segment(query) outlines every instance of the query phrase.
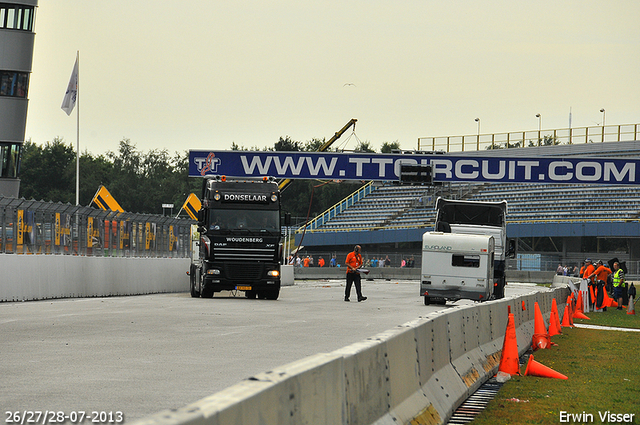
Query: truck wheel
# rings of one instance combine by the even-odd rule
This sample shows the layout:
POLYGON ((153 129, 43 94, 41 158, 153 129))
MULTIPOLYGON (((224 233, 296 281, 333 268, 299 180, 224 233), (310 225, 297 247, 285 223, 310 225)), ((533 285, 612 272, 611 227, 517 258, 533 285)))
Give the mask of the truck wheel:
POLYGON ((200 296, 200 294, 197 288, 197 284, 199 277, 199 270, 196 266, 195 264, 191 264, 190 269, 189 276, 190 274, 190 291, 191 297, 195 297, 196 298, 200 296))
POLYGON ((424 305, 430 305, 430 297, 426 296, 424 296, 424 305))
POLYGON ((214 292, 212 288, 202 287, 201 292, 201 297, 206 298, 213 298, 214 292))
POLYGON ((275 289, 266 290, 265 292, 264 292, 266 296, 266 299, 271 300, 277 300, 279 296, 280 287, 275 289))

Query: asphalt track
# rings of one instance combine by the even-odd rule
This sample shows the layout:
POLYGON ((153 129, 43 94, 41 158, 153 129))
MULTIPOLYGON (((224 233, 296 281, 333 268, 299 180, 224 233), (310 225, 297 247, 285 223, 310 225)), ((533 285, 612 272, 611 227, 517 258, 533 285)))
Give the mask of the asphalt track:
MULTIPOLYGON (((418 281, 387 281, 365 282, 363 291, 369 300, 357 303, 354 288, 350 303, 344 302, 344 281, 313 281, 282 288, 278 301, 244 299, 243 295, 224 292, 211 299, 193 299, 186 293, 120 297, 75 299, 0 304, 0 404, 6 423, 9 412, 21 411, 106 412, 122 411, 127 422, 166 409, 181 407, 207 396, 260 372, 321 352, 328 352, 362 340, 431 312, 452 306, 426 306, 418 295, 418 281)), ((512 284, 507 287, 507 296, 531 292, 536 285, 512 284)))

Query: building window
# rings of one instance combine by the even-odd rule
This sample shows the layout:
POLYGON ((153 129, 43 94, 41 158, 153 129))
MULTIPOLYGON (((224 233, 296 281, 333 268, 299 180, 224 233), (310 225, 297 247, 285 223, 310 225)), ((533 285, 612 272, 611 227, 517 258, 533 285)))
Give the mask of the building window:
POLYGON ((20 153, 22 144, 20 143, 10 143, 0 142, 0 178, 18 178, 20 153))
POLYGON ((28 84, 28 78, 29 74, 24 72, 0 71, 0 96, 5 96, 27 98, 28 84))
POLYGON ((0 3, 0 28, 13 29, 19 30, 32 31, 34 19, 34 8, 27 6, 8 4, 0 3))

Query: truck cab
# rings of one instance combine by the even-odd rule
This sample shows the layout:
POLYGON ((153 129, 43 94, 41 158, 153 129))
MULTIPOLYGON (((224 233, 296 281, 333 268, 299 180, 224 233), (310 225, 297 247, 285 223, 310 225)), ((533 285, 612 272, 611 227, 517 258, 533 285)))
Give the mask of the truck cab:
POLYGON ((190 271, 192 296, 212 297, 215 292, 225 291, 243 291, 248 298, 278 299, 280 289, 280 266, 282 259, 282 242, 280 226, 280 194, 275 178, 234 178, 223 176, 212 176, 203 180, 202 209, 198 212, 199 256, 193 263, 190 271))

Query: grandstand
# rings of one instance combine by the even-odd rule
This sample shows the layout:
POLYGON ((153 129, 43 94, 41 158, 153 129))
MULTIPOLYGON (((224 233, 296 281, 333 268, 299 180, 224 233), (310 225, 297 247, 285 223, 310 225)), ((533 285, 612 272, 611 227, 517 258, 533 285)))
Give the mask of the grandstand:
MULTIPOLYGON (((556 254, 558 259, 584 257, 582 238, 625 238, 626 252, 615 252, 623 260, 640 257, 640 187, 621 185, 494 183, 446 183, 440 186, 403 186, 392 183, 370 183, 365 193, 362 189, 343 201, 340 208, 333 207, 306 226, 304 244, 308 249, 327 250, 347 248, 357 243, 366 245, 374 251, 376 246, 388 250, 404 243, 412 253, 418 253, 423 232, 433 229, 435 217, 434 203, 438 196, 477 201, 508 201, 507 230, 509 238, 558 238, 556 254)), ((525 156, 597 157, 634 156, 640 157, 640 141, 572 145, 564 145, 502 150, 500 155, 525 156)), ((470 156, 486 155, 486 151, 464 152, 470 156)), ((592 256, 610 255, 596 250, 592 256)), ((299 244, 302 227, 295 238, 299 244)), ((533 245, 527 241, 522 241, 521 246, 533 245)))

